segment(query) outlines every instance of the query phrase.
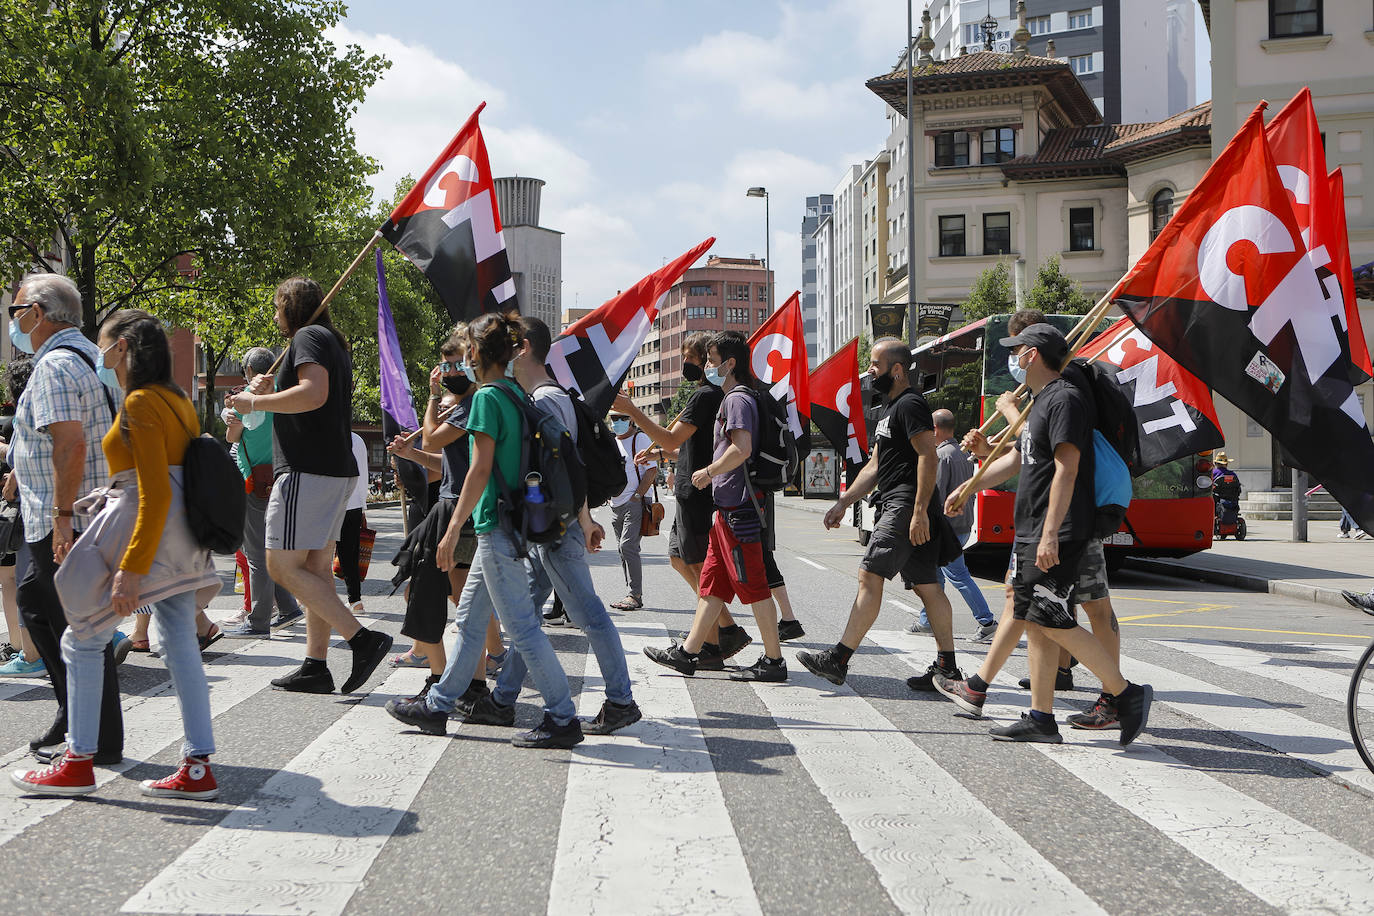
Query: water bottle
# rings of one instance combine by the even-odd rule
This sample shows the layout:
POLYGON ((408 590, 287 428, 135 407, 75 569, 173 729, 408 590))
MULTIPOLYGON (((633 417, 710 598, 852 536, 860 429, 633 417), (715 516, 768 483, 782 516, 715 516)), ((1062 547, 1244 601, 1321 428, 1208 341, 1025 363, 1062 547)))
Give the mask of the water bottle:
POLYGON ((542 476, 536 472, 530 472, 525 479, 526 490, 525 499, 527 503, 544 503, 544 498, 541 486, 542 480, 542 476))
POLYGON ((266 420, 266 412, 256 411, 251 411, 246 414, 240 414, 241 421, 247 430, 253 430, 259 427, 266 420))
POLYGON ((532 534, 542 533, 548 530, 551 525, 548 508, 542 486, 542 476, 536 472, 530 472, 525 479, 525 500, 526 530, 532 534))

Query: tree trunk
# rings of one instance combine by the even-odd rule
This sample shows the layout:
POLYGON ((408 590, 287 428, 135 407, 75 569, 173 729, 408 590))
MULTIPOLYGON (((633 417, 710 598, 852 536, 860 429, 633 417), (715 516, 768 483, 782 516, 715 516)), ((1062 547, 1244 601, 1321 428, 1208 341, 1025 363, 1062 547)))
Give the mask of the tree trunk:
POLYGON ((97 334, 97 311, 96 264, 97 246, 90 244, 82 244, 79 248, 74 266, 76 274, 75 280, 80 291, 83 305, 82 332, 89 338, 95 341, 97 334))
POLYGON ((227 346, 217 353, 211 344, 202 339, 201 344, 205 356, 206 364, 204 375, 204 401, 202 413, 202 431, 209 431, 214 429, 214 395, 216 391, 217 367, 227 349, 227 346))

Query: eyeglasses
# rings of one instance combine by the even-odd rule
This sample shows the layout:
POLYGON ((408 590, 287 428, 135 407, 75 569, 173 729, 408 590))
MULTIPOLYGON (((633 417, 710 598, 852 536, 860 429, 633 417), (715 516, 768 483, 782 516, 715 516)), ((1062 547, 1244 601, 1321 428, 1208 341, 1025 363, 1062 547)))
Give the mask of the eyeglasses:
POLYGON ((12 304, 8 309, 8 314, 11 319, 16 318, 19 313, 32 307, 35 303, 31 302, 20 303, 12 304))

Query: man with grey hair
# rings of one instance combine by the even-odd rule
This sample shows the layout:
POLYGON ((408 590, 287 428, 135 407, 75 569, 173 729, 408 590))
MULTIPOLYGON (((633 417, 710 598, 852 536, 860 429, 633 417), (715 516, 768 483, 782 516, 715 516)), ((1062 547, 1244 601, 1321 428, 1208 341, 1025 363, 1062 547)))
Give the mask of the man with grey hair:
MULTIPOLYGON (((249 569, 247 585, 252 608, 244 617, 223 621, 222 628, 225 636, 232 638, 264 638, 270 635, 274 597, 278 613, 276 627, 286 626, 303 616, 295 598, 288 589, 272 580, 266 564, 266 510, 273 483, 273 419, 270 413, 249 414, 247 420, 236 411, 226 408, 223 416, 227 426, 226 438, 249 489, 246 501, 243 550, 249 569)), ((243 357, 244 380, 249 383, 260 374, 270 372, 276 358, 272 351, 262 347, 253 347, 243 357)))
MULTIPOLYGON (((14 472, 5 482, 5 495, 11 498, 17 487, 31 561, 16 593, 22 619, 49 672, 58 703, 57 715, 49 731, 29 742, 35 753, 62 742, 66 733, 68 692, 65 665, 60 652, 60 638, 68 623, 54 584, 56 569, 72 547, 79 525, 72 506, 77 498, 107 482, 109 474, 100 440, 111 427, 117 409, 111 391, 100 381, 95 367, 102 354, 81 332, 82 304, 77 286, 67 277, 54 274, 34 274, 24 277, 9 311, 9 339, 19 351, 35 355, 30 383, 18 402, 9 456, 14 472)), ((116 664, 111 645, 106 647, 97 764, 113 764, 122 760, 123 729, 116 664)))

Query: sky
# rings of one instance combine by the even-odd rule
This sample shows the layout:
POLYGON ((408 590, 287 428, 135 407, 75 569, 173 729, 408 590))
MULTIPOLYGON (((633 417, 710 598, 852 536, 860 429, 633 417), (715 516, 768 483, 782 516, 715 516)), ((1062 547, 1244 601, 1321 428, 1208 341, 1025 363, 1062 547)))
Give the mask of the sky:
POLYGON ((480 101, 488 102, 481 122, 495 176, 522 175, 544 179, 540 225, 563 232, 563 308, 593 307, 710 235, 717 238, 714 254, 763 257, 768 235, 779 303, 801 284, 801 226, 806 196, 831 192, 846 166, 875 156, 888 133, 883 104, 863 83, 892 69, 905 45, 906 4, 898 0, 633 0, 474 2, 470 0, 354 0, 331 38, 383 54, 393 62, 353 119, 360 150, 381 163, 372 185, 387 196, 404 174, 420 175, 480 101), (765 233, 765 201, 744 195, 757 184, 768 188, 772 233, 765 233))

